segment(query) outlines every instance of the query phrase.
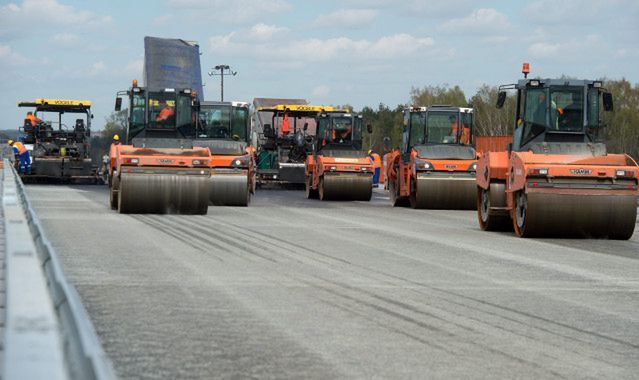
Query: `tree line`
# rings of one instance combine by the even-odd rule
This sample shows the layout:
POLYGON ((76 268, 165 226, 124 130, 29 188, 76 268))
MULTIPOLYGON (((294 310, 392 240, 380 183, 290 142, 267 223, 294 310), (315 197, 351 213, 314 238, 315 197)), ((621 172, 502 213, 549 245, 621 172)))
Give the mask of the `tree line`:
MULTIPOLYGON (((402 138, 403 110, 406 105, 414 106, 445 105, 474 108, 474 120, 477 134, 483 136, 508 135, 512 134, 514 125, 515 101, 515 94, 509 94, 503 108, 497 109, 495 105, 497 100, 498 86, 482 85, 473 96, 468 97, 460 87, 444 85, 446 86, 428 86, 410 89, 410 102, 405 105, 398 105, 393 108, 381 103, 374 107, 366 106, 361 111, 364 121, 373 125, 373 134, 364 134, 364 145, 376 152, 383 152, 383 138, 390 137, 392 147, 399 146, 402 138)), ((619 80, 604 80, 604 87, 612 93, 614 101, 614 111, 603 113, 603 127, 599 134, 599 139, 607 144, 609 152, 626 153, 639 160, 639 84, 632 84, 624 79, 619 80)), ((122 134, 126 124, 127 110, 113 113, 106 118, 101 136, 93 138, 92 145, 96 158, 108 152, 108 148, 114 134, 122 134)))

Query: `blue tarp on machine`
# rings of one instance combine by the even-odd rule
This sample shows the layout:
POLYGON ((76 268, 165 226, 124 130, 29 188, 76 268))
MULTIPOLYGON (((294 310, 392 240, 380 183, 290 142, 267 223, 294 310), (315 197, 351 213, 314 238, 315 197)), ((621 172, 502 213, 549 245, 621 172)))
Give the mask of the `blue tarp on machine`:
POLYGON ((157 90, 165 88, 183 89, 188 88, 194 89, 197 93, 199 100, 203 101, 203 93, 201 72, 199 47, 196 43, 178 39, 172 39, 152 37, 147 36, 144 40, 145 51, 144 72, 144 86, 151 90, 157 90))

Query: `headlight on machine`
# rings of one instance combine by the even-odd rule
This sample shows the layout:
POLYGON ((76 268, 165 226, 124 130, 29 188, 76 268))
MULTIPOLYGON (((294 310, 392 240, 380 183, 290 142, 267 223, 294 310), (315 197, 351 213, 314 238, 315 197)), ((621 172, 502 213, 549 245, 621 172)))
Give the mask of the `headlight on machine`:
POLYGON ((123 161, 124 164, 136 165, 139 164, 139 159, 137 158, 124 158, 123 161))
POLYGON ((528 175, 533 176, 547 176, 548 174, 548 169, 546 168, 530 168, 528 172, 528 175))
POLYGON ((468 171, 475 172, 476 172, 477 168, 477 163, 474 163, 469 166, 468 171))
POLYGON ((433 170, 434 168, 432 164, 430 162, 422 160, 415 160, 416 170, 433 170))
POLYGON ((231 163, 234 168, 245 168, 249 166, 250 157, 247 155, 244 156, 236 157, 231 163))
POLYGON ((634 177, 634 173, 633 171, 621 170, 616 170, 615 175, 617 176, 615 177, 628 178, 632 178, 634 177))

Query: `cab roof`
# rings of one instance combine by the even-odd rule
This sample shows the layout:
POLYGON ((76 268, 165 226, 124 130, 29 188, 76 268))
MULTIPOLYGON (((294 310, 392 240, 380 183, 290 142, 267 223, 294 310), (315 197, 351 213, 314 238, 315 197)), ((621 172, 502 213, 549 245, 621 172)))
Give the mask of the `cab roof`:
POLYGON ((332 106, 316 105, 310 105, 288 104, 280 104, 273 106, 259 107, 255 110, 260 111, 267 111, 271 112, 284 111, 288 111, 292 113, 309 113, 332 112, 350 112, 350 109, 345 109, 337 108, 332 106))
POLYGON ((32 107, 36 108, 36 111, 49 112, 60 112, 81 113, 85 113, 90 109, 92 102, 88 100, 53 99, 43 98, 39 98, 32 101, 22 101, 18 103, 18 107, 32 107))
POLYGON ((457 107, 446 105, 432 105, 427 107, 406 107, 405 110, 411 112, 419 112, 434 111, 451 112, 472 113, 474 112, 473 108, 463 107, 457 107))

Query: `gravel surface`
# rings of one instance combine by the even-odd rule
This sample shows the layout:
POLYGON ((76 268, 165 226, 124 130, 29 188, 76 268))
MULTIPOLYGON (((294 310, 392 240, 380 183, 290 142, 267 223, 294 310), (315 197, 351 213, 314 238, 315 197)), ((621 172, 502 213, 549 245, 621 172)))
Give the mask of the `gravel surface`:
POLYGON ((305 199, 302 191, 260 190, 249 207, 210 207, 208 216, 119 215, 108 208, 108 189, 97 186, 28 186, 28 194, 64 264, 67 276, 79 291, 106 350, 121 378, 292 378, 636 378, 639 373, 639 227, 630 241, 521 239, 510 233, 480 232, 475 212, 415 210, 391 207, 385 193, 376 191, 372 202, 323 202, 305 199))

